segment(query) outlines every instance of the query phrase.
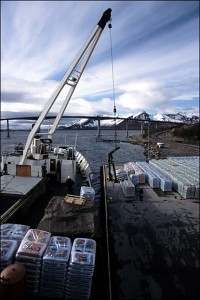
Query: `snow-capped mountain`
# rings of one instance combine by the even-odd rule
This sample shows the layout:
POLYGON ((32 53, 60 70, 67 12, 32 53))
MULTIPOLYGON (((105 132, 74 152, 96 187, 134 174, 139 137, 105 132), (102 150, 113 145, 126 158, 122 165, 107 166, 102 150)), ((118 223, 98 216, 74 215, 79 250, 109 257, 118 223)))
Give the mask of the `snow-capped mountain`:
MULTIPOLYGON (((120 116, 120 117, 138 121, 142 120, 164 122, 174 122, 179 123, 194 122, 199 121, 199 116, 192 115, 188 115, 185 113, 178 112, 177 114, 166 114, 158 113, 150 115, 144 111, 136 114, 132 114, 125 116, 120 116)), ((59 126, 59 129, 64 129, 68 128, 73 129, 88 129, 97 128, 98 124, 98 120, 92 119, 79 119, 81 120, 76 120, 70 123, 68 123, 62 126, 59 126)), ((117 126, 125 122, 123 119, 118 119, 114 120, 114 118, 112 119, 101 119, 101 127, 111 128, 115 126, 117 126)), ((110 118, 112 116, 100 116, 103 117, 108 117, 110 118)))
POLYGON ((199 117, 194 115, 188 115, 185 113, 178 112, 177 114, 163 114, 159 113, 152 115, 148 116, 150 117, 150 120, 159 121, 178 122, 182 123, 190 121, 198 121, 199 119, 199 117))

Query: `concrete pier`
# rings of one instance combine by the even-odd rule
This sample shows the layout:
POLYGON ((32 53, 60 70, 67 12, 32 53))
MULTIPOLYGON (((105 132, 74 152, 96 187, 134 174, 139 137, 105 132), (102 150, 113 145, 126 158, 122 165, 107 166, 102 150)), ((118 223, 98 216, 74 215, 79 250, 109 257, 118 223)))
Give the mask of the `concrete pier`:
POLYGON ((10 137, 9 124, 9 120, 7 118, 7 137, 10 137))
MULTIPOLYGON (((142 202, 138 200, 137 196, 130 198, 126 198, 123 193, 120 183, 107 180, 108 176, 108 168, 104 165, 105 195, 105 200, 107 207, 108 215, 107 220, 109 248, 111 288, 111 299, 115 300, 120 299, 129 299, 133 300, 142 299, 197 299, 199 294, 199 200, 189 199, 183 199, 177 192, 163 192, 158 189, 153 189, 147 184, 142 185, 144 193, 144 197, 142 202)), ((116 168, 123 168, 123 166, 116 166, 116 168)))
POLYGON ((100 118, 96 121, 98 121, 97 133, 97 137, 100 137, 101 135, 101 129, 100 122, 100 118))

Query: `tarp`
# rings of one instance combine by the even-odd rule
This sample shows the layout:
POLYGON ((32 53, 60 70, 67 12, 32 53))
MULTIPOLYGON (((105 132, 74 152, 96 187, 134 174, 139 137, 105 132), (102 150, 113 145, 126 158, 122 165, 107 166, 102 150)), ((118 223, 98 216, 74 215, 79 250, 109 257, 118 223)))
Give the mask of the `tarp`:
POLYGON ((99 232, 98 228, 97 215, 97 208, 94 203, 95 202, 87 199, 84 205, 78 205, 65 202, 64 197, 56 196, 51 199, 48 205, 45 210, 44 216, 40 222, 37 228, 43 230, 51 232, 52 235, 58 235, 71 237, 82 236, 87 237, 98 236, 98 232, 99 232))

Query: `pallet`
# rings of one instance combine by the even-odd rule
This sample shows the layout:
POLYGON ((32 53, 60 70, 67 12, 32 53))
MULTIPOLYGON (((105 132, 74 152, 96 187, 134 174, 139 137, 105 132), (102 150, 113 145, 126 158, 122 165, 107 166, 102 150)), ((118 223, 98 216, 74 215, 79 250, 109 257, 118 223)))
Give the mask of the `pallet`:
POLYGON ((79 197, 81 196, 76 196, 68 194, 66 194, 68 195, 64 197, 65 202, 72 204, 80 205, 84 205, 86 201, 86 199, 84 198, 79 197))

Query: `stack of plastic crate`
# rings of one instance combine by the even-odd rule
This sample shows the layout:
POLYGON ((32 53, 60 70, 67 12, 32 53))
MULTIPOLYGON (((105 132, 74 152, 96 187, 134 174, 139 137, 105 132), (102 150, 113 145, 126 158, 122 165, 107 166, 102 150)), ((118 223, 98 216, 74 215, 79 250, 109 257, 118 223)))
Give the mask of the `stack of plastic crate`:
POLYGON ((172 190, 172 181, 170 177, 164 172, 163 173, 162 167, 158 168, 157 165, 156 160, 150 160, 149 163, 149 169, 159 178, 160 182, 160 189, 165 192, 173 191, 172 190))
POLYGON ((68 237, 52 236, 43 256, 42 268, 40 286, 40 296, 44 297, 48 297, 63 298, 64 296, 64 291, 66 282, 67 274, 68 263, 71 250, 71 241, 68 237))
POLYGON ((65 294, 65 299, 75 299, 73 300, 82 299, 86 299, 84 300, 90 299, 92 285, 92 281, 94 270, 95 265, 96 247, 96 241, 92 239, 82 238, 76 238, 73 243, 69 264, 67 275, 66 287, 65 294))
POLYGON ((38 296, 39 293, 40 275, 42 263, 42 257, 46 249, 50 239, 52 233, 36 229, 29 229, 22 241, 17 251, 16 256, 15 262, 20 263, 26 266, 26 290, 27 294, 32 294, 38 296))
POLYGON ((199 167, 198 165, 199 159, 191 158, 192 157, 187 158, 177 157, 173 157, 157 161, 152 159, 149 163, 161 172, 169 177, 172 181, 172 185, 175 191, 177 191, 182 197, 187 198, 198 198, 199 194, 199 167))
POLYGON ((134 185, 140 184, 144 184, 146 180, 145 174, 141 168, 134 162, 130 162, 124 165, 124 167, 125 171, 127 169, 129 170, 128 174, 131 180, 134 185))
POLYGON ((80 196, 81 198, 85 198, 85 199, 94 201, 95 196, 95 192, 93 188, 92 187, 82 186, 80 192, 80 196))
POLYGON ((135 173, 134 168, 134 162, 129 162, 124 164, 124 169, 128 175, 129 176, 135 173))
POLYGON ((128 180, 120 181, 120 182, 123 192, 126 198, 127 197, 134 197, 135 195, 135 187, 131 180, 130 179, 126 179, 128 180))
POLYGON ((17 241, 13 240, 7 240, 1 239, 0 246, 1 251, 0 262, 0 271, 1 271, 6 267, 11 264, 13 264, 15 259, 15 255, 17 251, 18 247, 18 245, 17 241))
POLYGON ((25 235, 30 228, 28 225, 16 224, 8 223, 4 223, 6 224, 2 224, 0 230, 1 239, 8 240, 13 240, 17 241, 18 245, 19 246, 25 235))
POLYGON ((1 260, 0 262, 1 270, 5 267, 12 263, 14 263, 16 253, 20 244, 26 233, 30 228, 29 226, 25 225, 18 224, 4 223, 6 224, 1 224, 0 230, 1 248, 1 260))
POLYGON ((150 167, 148 163, 144 162, 137 162, 136 164, 144 171, 147 176, 147 181, 149 185, 153 188, 159 188, 160 186, 160 180, 157 175, 150 167))
MULTIPOLYGON (((175 166, 178 171, 179 176, 181 177, 179 179, 182 184, 182 188, 180 194, 185 198, 199 198, 199 180, 200 176, 199 171, 199 157, 197 156, 190 156, 188 157, 170 157, 167 159, 169 164, 175 166)), ((173 175, 176 179, 176 175, 174 172, 173 175)))
POLYGON ((169 192, 172 191, 172 181, 168 176, 157 171, 156 175, 157 175, 160 180, 160 189, 165 192, 169 192))
POLYGON ((116 172, 116 176, 119 181, 127 180, 128 178, 127 172, 125 170, 121 169, 117 169, 116 172))

